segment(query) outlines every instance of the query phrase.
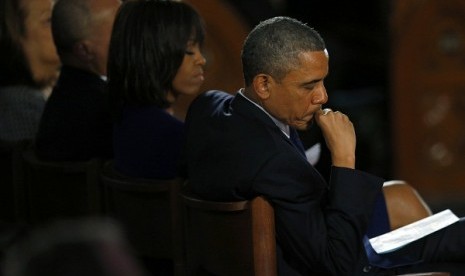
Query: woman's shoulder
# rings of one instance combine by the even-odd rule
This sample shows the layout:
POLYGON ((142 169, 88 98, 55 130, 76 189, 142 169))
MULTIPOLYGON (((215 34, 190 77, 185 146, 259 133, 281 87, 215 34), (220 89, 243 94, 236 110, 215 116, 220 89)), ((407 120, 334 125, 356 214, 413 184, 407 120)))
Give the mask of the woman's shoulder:
POLYGON ((149 129, 151 130, 158 129, 158 131, 179 131, 184 128, 184 123, 176 118, 170 114, 165 110, 157 107, 151 106, 146 106, 144 107, 125 107, 123 110, 121 125, 126 127, 135 126, 140 129, 149 129))
POLYGON ((46 99, 43 93, 38 89, 33 88, 25 86, 12 86, 10 87, 4 87, 0 88, 0 105, 4 106, 8 106, 10 111, 16 110, 18 111, 22 110, 26 110, 30 112, 35 110, 39 117, 44 108, 46 103, 46 99))
POLYGON ((10 86, 6 87, 0 87, 0 102, 9 102, 11 103, 16 102, 34 102, 45 103, 45 99, 44 95, 41 90, 27 86, 10 86))

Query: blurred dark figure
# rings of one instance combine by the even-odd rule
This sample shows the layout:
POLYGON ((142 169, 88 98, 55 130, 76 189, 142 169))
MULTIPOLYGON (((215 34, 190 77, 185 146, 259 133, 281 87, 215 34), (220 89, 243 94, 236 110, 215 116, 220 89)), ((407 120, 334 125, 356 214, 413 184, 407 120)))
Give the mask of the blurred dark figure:
POLYGON ((50 18, 52 10, 52 0, 44 0, 29 1, 23 0, 0 0, 0 98, 0 140, 11 142, 34 139, 47 97, 58 76, 60 63, 53 43, 50 25, 50 18))
POLYGON ((6 252, 3 264, 3 276, 83 276, 142 276, 147 275, 132 255, 131 250, 127 244, 118 225, 111 221, 92 219, 81 219, 79 220, 67 220, 51 223, 32 230, 16 241, 6 252))
POLYGON ((37 154, 41 159, 51 161, 84 161, 94 158, 112 158, 112 122, 108 104, 106 76, 106 69, 108 50, 112 27, 116 12, 121 2, 120 0, 60 0, 55 4, 52 15, 52 31, 57 50, 63 65, 60 76, 45 107, 43 115, 41 119, 36 141, 37 154))

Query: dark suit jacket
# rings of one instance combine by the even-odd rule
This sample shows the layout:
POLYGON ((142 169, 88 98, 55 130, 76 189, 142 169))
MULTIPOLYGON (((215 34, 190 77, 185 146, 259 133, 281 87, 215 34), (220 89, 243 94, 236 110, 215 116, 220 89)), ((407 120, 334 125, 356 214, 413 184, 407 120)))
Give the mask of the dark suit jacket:
POLYGON ((108 106, 106 83, 97 75, 72 67, 64 66, 61 71, 59 79, 48 100, 40 122, 39 129, 36 139, 37 154, 41 159, 55 161, 83 161, 94 157, 103 158, 112 158, 112 121, 108 106))
POLYGON ((275 211, 277 240, 279 248, 278 258, 280 275, 352 275, 361 261, 366 258, 362 242, 374 206, 375 198, 381 191, 383 180, 363 172, 346 168, 333 167, 329 185, 306 160, 266 114, 238 93, 235 97, 223 92, 210 91, 197 98, 192 104, 188 113, 186 122, 187 130, 186 157, 189 182, 194 192, 207 199, 220 201, 250 199, 258 195, 264 195, 272 202, 275 211))

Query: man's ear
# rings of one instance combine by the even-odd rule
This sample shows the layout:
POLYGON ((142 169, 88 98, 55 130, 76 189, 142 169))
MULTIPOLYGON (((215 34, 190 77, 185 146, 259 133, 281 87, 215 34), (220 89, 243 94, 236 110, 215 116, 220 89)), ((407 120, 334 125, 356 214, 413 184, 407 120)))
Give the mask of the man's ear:
POLYGON ((74 54, 82 61, 87 62, 93 59, 94 56, 92 51, 88 41, 81 41, 74 44, 73 49, 74 54))
POLYGON ((255 92, 261 100, 265 100, 269 98, 270 94, 270 86, 271 76, 270 76, 266 74, 259 74, 254 77, 253 81, 253 85, 255 92))

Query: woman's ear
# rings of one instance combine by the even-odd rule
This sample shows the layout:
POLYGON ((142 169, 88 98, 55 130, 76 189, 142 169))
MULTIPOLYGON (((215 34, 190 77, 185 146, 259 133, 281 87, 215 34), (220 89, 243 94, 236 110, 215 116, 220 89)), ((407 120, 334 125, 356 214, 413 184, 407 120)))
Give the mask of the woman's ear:
POLYGON ((265 100, 269 98, 270 94, 270 82, 271 78, 269 75, 263 74, 259 74, 254 77, 253 82, 254 91, 261 100, 265 100))

